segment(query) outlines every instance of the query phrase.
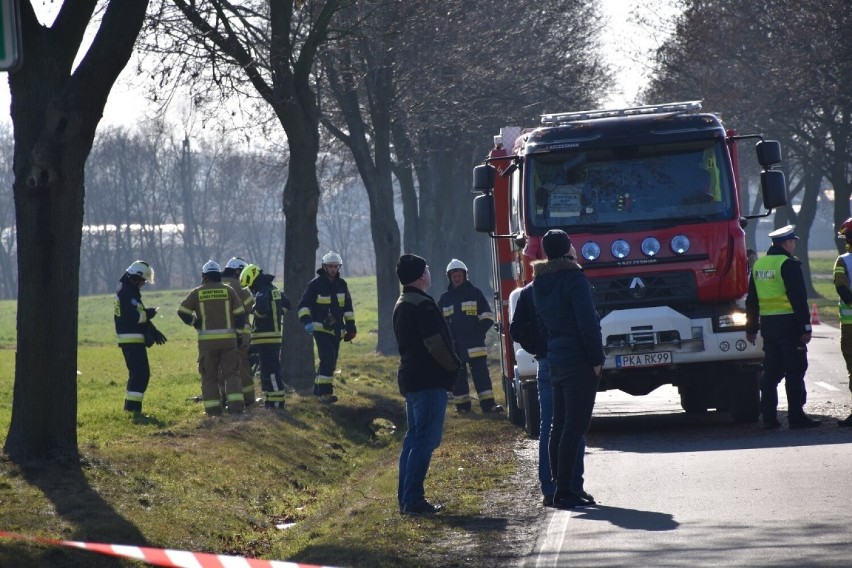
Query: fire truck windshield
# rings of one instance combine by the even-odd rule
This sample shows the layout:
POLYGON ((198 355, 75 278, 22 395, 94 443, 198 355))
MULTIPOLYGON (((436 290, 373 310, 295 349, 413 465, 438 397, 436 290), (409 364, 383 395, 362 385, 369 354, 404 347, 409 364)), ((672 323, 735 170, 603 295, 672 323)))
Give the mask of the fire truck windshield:
POLYGON ((731 171, 723 143, 715 140, 701 140, 666 144, 656 144, 584 149, 580 151, 528 155, 525 169, 526 217, 529 234, 541 234, 554 226, 568 230, 596 232, 598 228, 636 224, 642 226, 730 219, 736 211, 731 171))

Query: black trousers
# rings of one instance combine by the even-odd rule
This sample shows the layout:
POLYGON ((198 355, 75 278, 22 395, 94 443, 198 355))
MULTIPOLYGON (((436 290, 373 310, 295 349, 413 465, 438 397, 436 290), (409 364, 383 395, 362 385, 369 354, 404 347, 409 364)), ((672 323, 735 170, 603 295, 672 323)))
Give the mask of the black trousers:
POLYGON ((142 407, 142 399, 149 383, 150 375, 150 369, 147 354, 147 348, 143 343, 137 344, 127 344, 121 346, 122 351, 128 371, 128 377, 124 407, 127 411, 141 411, 142 407))
POLYGON ((784 379, 788 405, 788 418, 798 419, 804 415, 803 406, 806 400, 806 393, 804 378, 808 366, 807 355, 807 346, 800 341, 801 335, 795 325, 788 324, 786 320, 771 320, 767 323, 766 318, 762 318, 763 349, 765 354, 763 376, 761 380, 761 411, 764 421, 776 419, 778 401, 777 388, 780 381, 784 379))
POLYGON ((549 454, 552 474, 556 487, 556 495, 560 497, 569 495, 576 464, 579 458, 578 449, 590 425, 598 387, 598 378, 590 365, 572 366, 560 366, 551 363, 551 380, 553 395, 553 415, 549 445, 549 454))
POLYGON ((333 394, 333 385, 332 380, 336 368, 338 357, 341 337, 328 333, 318 332, 314 332, 314 336, 317 348, 319 363, 316 374, 313 394, 318 395, 333 394))

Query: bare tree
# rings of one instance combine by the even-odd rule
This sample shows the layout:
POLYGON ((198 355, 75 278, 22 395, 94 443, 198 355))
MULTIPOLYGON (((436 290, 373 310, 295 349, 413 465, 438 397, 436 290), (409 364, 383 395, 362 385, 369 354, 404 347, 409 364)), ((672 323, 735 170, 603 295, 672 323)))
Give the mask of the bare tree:
MULTIPOLYGON (((15 226, 14 203, 12 196, 12 188, 14 180, 13 170, 10 166, 0 172, 0 221, 0 298, 5 299, 15 298, 17 290, 17 272, 14 268, 16 264, 16 235, 15 226)), ((12 156, 14 147, 11 129, 3 124, 0 128, 0 155, 12 156)))
POLYGON ((76 432, 76 381, 78 329, 79 259, 83 219, 84 167, 112 85, 128 61, 145 16, 148 0, 108 0, 92 43, 74 69, 74 61, 99 2, 95 0, 64 0, 51 27, 41 25, 29 0, 20 1, 24 63, 20 69, 9 74, 12 119, 15 136, 14 164, 19 286, 17 323, 18 345, 12 418, 4 449, 9 456, 19 460, 52 456, 75 460, 79 457, 76 432), (61 295, 63 302, 44 301, 61 295))

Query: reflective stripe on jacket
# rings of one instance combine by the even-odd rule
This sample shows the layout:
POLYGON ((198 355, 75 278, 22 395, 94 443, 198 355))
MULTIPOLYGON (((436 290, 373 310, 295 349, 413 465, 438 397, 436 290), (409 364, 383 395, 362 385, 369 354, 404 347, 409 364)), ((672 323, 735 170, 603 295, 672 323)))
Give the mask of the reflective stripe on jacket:
POLYGON ((759 302, 759 312, 761 316, 790 314, 795 313, 787 295, 787 291, 781 273, 781 265, 790 258, 783 255, 766 255, 757 260, 752 270, 752 276, 759 302))

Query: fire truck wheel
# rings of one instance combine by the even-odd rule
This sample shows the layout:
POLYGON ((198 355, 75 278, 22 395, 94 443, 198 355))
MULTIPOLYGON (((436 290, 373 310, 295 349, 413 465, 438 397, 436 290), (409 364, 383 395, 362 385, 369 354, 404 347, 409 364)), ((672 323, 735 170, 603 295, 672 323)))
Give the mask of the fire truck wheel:
POLYGON ((707 411, 709 407, 708 394, 705 390, 699 386, 693 385, 681 385, 679 388, 681 406, 686 413, 691 414, 703 413, 707 411))
POLYGON ((540 409, 539 405, 537 384, 534 380, 523 384, 522 395, 522 399, 524 410, 524 428, 527 434, 531 438, 538 438, 540 429, 540 409))
POLYGON ((741 423, 757 422, 759 415, 759 386, 761 371, 745 371, 733 378, 730 389, 731 397, 730 414, 734 421, 741 423))
POLYGON ((510 422, 518 426, 524 427, 524 415, 518 406, 516 394, 511 379, 504 376, 503 379, 503 386, 506 402, 507 414, 510 422))

